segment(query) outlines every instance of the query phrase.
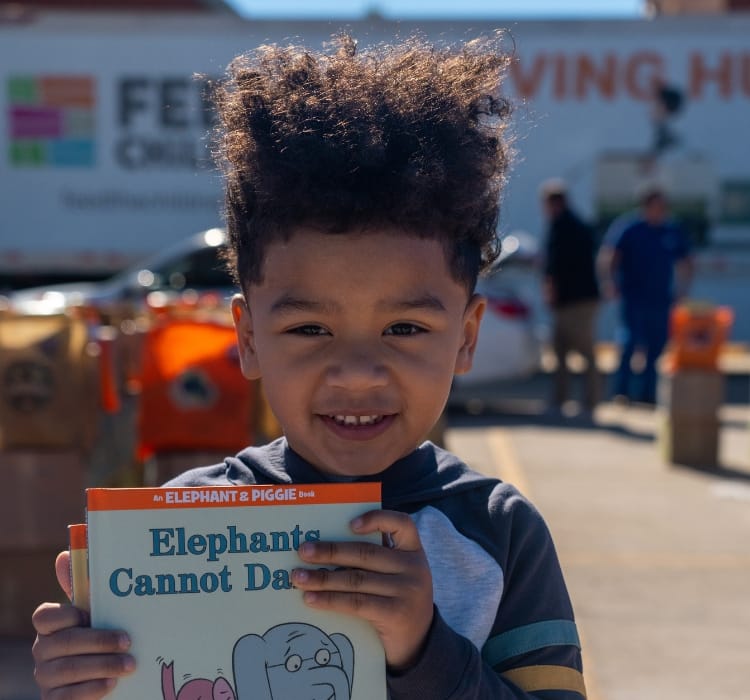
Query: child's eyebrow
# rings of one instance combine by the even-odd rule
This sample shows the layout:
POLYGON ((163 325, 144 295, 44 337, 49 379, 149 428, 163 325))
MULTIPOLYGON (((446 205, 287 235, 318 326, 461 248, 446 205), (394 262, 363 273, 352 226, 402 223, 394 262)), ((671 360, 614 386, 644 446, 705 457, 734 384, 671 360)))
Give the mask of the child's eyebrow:
POLYGON ((322 313, 332 313, 337 307, 336 303, 325 301, 315 301, 302 298, 294 297, 288 294, 284 294, 272 304, 270 311, 274 313, 282 314, 296 311, 322 313))
MULTIPOLYGON (((270 311, 275 314, 281 314, 295 312, 308 312, 324 314, 333 313, 341 307, 334 301, 318 301, 296 297, 288 294, 284 294, 272 304, 270 311)), ((432 294, 427 293, 413 298, 402 299, 384 300, 377 304, 378 310, 388 312, 400 312, 422 310, 445 312, 446 308, 442 301, 432 294)))
POLYGON ((429 310, 442 312, 446 311, 446 307, 440 299, 432 294, 427 293, 421 296, 409 299, 388 301, 384 301, 378 304, 379 308, 386 311, 396 311, 429 310))

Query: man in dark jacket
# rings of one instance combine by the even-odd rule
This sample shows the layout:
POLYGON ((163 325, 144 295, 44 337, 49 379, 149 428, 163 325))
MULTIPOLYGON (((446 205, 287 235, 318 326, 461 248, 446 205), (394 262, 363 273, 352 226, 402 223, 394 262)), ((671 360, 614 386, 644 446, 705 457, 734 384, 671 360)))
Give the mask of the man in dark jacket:
POLYGON ((554 407, 558 409, 569 399, 570 374, 567 363, 568 354, 572 351, 579 353, 586 361, 584 400, 584 410, 591 412, 600 398, 600 379, 594 351, 595 324, 599 302, 599 294, 595 264, 595 244, 593 232, 572 210, 568 202, 566 183, 559 179, 552 179, 543 183, 540 189, 542 204, 548 223, 544 277, 544 297, 552 312, 553 326, 553 346, 557 361, 553 397, 554 407))

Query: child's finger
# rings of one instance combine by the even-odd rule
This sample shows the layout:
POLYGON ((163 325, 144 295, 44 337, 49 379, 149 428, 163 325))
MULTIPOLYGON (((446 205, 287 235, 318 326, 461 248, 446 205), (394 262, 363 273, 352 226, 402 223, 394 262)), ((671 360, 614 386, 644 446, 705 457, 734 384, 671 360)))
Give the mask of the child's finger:
POLYGON ((353 568, 336 570, 320 569, 315 570, 295 569, 292 573, 293 582, 296 587, 308 591, 333 591, 359 593, 388 597, 395 596, 402 592, 404 585, 400 577, 353 568))
POLYGON ((422 547, 417 528, 413 521, 407 514, 399 512, 386 510, 372 510, 353 520, 351 524, 353 530, 358 533, 365 534, 379 531, 385 535, 389 535, 393 545, 397 549, 404 551, 420 551, 422 547))
POLYGON ((135 662, 132 656, 125 654, 102 654, 98 655, 83 655, 62 657, 36 666, 35 677, 39 686, 51 689, 110 678, 115 679, 132 673, 135 668, 135 662))
POLYGON ((78 628, 87 623, 87 615, 82 611, 72 605, 46 602, 38 606, 32 615, 32 623, 37 633, 41 635, 49 635, 67 628, 78 628))
POLYGON ((305 591, 303 595, 304 602, 311 607, 352 615, 373 622, 386 618, 392 614, 399 603, 398 599, 361 593, 352 593, 337 591, 305 591))
POLYGON ((349 542, 317 541, 303 543, 298 550, 299 557, 306 563, 329 566, 357 568, 389 574, 401 573, 404 569, 404 563, 402 559, 405 553, 401 552, 399 557, 393 550, 368 542, 349 542))
POLYGON ((129 650, 130 644, 129 639, 125 633, 109 630, 95 629, 80 627, 71 627, 54 633, 54 635, 39 635, 32 648, 32 652, 36 662, 40 663, 64 657, 92 654, 115 654, 129 650))
POLYGON ((72 600, 72 586, 70 570, 70 555, 68 551, 62 551, 57 556, 55 563, 55 569, 58 582, 61 587, 67 596, 69 600, 72 600))
POLYGON ((113 678, 107 678, 103 679, 98 679, 80 683, 72 687, 64 687, 54 688, 46 691, 43 696, 44 700, 67 700, 74 697, 78 700, 100 700, 110 693, 117 681, 113 678))

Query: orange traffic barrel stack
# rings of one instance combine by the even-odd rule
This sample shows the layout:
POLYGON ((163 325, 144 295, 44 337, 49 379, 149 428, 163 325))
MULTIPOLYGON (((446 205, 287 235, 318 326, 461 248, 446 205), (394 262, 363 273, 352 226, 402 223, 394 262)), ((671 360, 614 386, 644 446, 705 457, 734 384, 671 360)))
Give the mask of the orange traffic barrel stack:
POLYGON ((725 306, 716 306, 706 303, 684 303, 676 306, 672 312, 670 332, 670 347, 667 366, 670 371, 675 372, 689 369, 713 371, 718 370, 719 357, 733 323, 734 315, 731 309, 725 306))
POLYGON ((719 360, 733 323, 733 313, 730 308, 706 303, 695 302, 676 305, 671 316, 670 343, 665 365, 666 372, 659 378, 658 401, 661 413, 659 424, 659 441, 662 453, 667 462, 705 468, 714 468, 719 465, 720 431, 719 410, 724 400, 725 390, 725 378, 719 367, 719 360))

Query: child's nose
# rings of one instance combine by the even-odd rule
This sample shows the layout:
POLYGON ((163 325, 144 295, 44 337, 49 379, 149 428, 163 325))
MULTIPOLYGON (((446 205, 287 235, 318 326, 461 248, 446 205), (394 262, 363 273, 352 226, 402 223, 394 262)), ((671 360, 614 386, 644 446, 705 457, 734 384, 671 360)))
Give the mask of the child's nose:
POLYGON ((365 345, 358 344, 339 349, 328 368, 327 373, 327 380, 330 385, 353 390, 367 389, 386 385, 388 381, 388 373, 385 365, 372 348, 365 345))

